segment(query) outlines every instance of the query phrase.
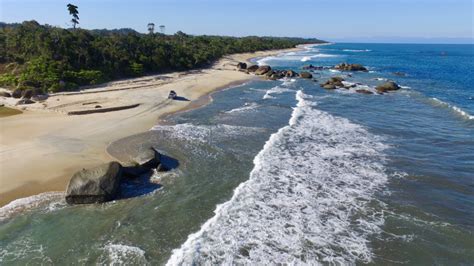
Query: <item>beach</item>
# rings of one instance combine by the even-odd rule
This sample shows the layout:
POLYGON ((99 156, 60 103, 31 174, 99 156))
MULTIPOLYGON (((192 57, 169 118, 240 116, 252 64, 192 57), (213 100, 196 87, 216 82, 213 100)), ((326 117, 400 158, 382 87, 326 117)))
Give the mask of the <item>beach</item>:
MULTIPOLYGON (((169 73, 111 82, 76 92, 52 94, 46 101, 24 106, 21 114, 1 118, 0 135, 0 207, 13 200, 50 191, 63 191, 73 173, 83 168, 114 160, 106 151, 107 146, 112 142, 128 136, 146 131, 158 123, 160 117, 179 111, 197 107, 209 101, 209 93, 236 83, 242 83, 255 77, 235 70, 238 62, 248 62, 251 58, 268 56, 299 49, 277 50, 231 55, 225 57, 206 69, 169 73), (69 112, 81 112, 96 109, 116 108, 117 107, 132 107, 123 110, 82 115, 68 115, 69 112), (168 94, 172 89, 181 97, 177 100, 167 100, 168 94)), ((12 98, 2 98, 3 103, 9 107, 13 104, 12 98)))

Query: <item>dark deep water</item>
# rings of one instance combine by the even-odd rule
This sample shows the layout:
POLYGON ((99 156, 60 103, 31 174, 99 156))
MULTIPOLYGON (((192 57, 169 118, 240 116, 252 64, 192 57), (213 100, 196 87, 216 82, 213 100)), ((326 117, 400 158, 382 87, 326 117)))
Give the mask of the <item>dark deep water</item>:
POLYGON ((298 70, 306 64, 329 66, 343 62, 360 63, 370 68, 368 73, 342 73, 326 70, 312 73, 319 82, 307 80, 254 81, 215 93, 211 104, 196 110, 176 115, 170 118, 175 125, 159 126, 139 137, 180 161, 180 167, 168 173, 157 175, 163 187, 143 196, 96 206, 68 206, 55 195, 42 195, 45 200, 32 209, 0 222, 0 264, 134 264, 221 263, 266 264, 272 263, 315 264, 408 264, 470 265, 474 260, 474 78, 474 45, 341 44, 307 47, 304 51, 257 60, 276 68, 298 70), (348 82, 361 83, 358 88, 372 89, 387 78, 403 86, 403 90, 383 95, 365 95, 349 90, 326 91, 317 84, 332 76, 344 76, 348 82))

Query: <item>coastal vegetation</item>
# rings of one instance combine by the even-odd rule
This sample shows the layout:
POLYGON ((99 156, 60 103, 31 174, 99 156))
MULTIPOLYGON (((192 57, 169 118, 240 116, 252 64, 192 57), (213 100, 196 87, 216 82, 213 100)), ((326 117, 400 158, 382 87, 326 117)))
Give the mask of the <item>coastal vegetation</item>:
MULTIPOLYGON (((206 66, 227 54, 259 51, 263 50, 291 48, 299 44, 323 42, 317 39, 262 37, 254 37, 198 36, 186 34, 180 31, 172 35, 157 33, 142 34, 131 29, 107 30, 88 30, 77 28, 65 29, 48 25, 41 25, 35 21, 26 21, 20 24, 0 23, 0 86, 24 90, 34 88, 39 89, 43 92, 53 92, 74 90, 83 85, 92 85, 115 79, 179 70, 188 70, 206 66)), ((78 18, 72 6, 72 13, 75 27, 78 22, 78 18)))

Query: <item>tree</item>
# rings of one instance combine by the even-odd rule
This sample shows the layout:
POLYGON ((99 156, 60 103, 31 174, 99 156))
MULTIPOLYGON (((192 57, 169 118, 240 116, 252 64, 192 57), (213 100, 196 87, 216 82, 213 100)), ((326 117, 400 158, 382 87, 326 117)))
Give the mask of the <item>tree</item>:
POLYGON ((159 28, 160 28, 160 32, 163 34, 165 34, 165 25, 160 25, 159 28))
POLYGON ((78 7, 72 4, 68 4, 67 7, 70 14, 73 18, 72 17, 71 21, 73 24, 73 28, 75 29, 77 24, 79 24, 79 20, 78 13, 79 15, 78 8, 78 7))
POLYGON ((152 34, 154 33, 154 29, 155 25, 154 23, 148 23, 148 25, 147 25, 149 33, 152 34))

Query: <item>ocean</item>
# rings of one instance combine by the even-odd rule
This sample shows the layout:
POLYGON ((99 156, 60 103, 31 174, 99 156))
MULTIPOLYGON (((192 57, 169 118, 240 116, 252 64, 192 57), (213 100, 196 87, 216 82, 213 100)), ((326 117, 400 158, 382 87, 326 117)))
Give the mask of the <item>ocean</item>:
POLYGON ((128 265, 183 264, 287 264, 456 265, 471 265, 474 260, 474 114, 474 45, 362 44, 341 43, 321 46, 308 46, 303 50, 255 60, 257 64, 267 64, 277 69, 292 69, 300 72, 304 65, 333 66, 342 62, 359 63, 369 68, 368 72, 342 72, 327 69, 312 72, 317 81, 304 79, 254 80, 213 93, 213 102, 203 107, 168 117, 166 125, 155 126, 150 131, 125 140, 153 146, 177 162, 174 170, 153 175, 160 185, 146 186, 127 182, 121 189, 130 197, 101 205, 67 206, 60 193, 47 193, 17 201, 0 210, 0 265, 47 264, 124 264, 128 265), (357 89, 374 90, 375 86, 389 80, 396 81, 403 89, 392 93, 368 95, 357 93, 357 89), (342 76, 349 84, 356 83, 356 88, 327 91, 318 85, 333 76, 342 76), (20 214, 10 215, 13 206, 25 206, 20 214))

